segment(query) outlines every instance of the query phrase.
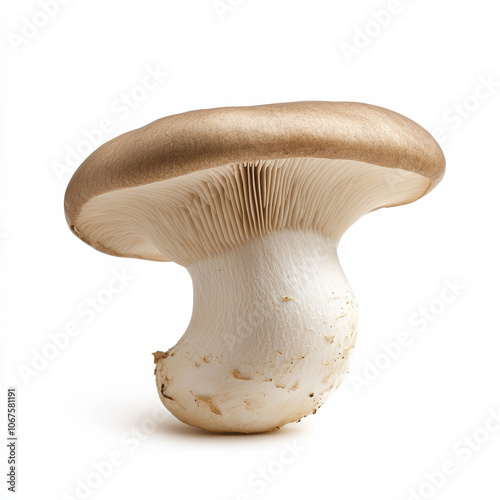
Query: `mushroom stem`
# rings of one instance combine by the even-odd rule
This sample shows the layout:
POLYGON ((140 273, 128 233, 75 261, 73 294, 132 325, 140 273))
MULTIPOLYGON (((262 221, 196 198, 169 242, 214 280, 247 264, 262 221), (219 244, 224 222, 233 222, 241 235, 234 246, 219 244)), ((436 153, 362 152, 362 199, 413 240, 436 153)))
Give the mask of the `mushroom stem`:
POLYGON ((357 323, 357 303, 338 261, 335 242, 314 232, 284 231, 253 237, 235 247, 196 263, 188 268, 192 277, 194 293, 193 315, 187 330, 178 343, 158 360, 156 372, 157 387, 163 404, 180 420, 191 425, 216 432, 260 432, 275 429, 315 412, 330 393, 340 385, 347 371, 350 352, 355 343, 357 323))

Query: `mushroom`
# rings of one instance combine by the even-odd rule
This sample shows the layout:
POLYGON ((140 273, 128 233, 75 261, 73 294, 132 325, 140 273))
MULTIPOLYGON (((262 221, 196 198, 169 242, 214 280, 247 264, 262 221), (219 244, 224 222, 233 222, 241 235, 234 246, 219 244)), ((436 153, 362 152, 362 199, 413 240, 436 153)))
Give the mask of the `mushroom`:
POLYGON ((337 258, 337 246, 344 232, 361 216, 376 209, 411 203, 430 191, 444 175, 445 160, 442 151, 431 135, 410 119, 378 106, 348 102, 296 102, 280 104, 199 110, 167 117, 108 141, 87 158, 72 177, 65 195, 65 214, 71 230, 90 246, 110 255, 159 261, 172 261, 186 267, 193 280, 193 314, 186 332, 173 348, 154 353, 156 382, 161 401, 180 421, 209 431, 252 433, 273 430, 315 412, 346 375, 357 329, 357 303, 337 258))

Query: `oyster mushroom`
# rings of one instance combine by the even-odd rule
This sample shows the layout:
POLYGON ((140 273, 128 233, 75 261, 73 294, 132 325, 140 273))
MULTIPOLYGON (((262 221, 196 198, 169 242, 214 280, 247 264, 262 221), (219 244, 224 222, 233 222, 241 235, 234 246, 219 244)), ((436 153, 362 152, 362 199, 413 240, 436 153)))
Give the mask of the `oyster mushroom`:
POLYGON ((376 209, 413 202, 431 190, 442 178, 445 163, 442 151, 431 135, 414 122, 398 114, 376 106, 345 102, 299 102, 248 107, 234 107, 194 111, 167 117, 113 139, 92 153, 73 175, 64 199, 67 222, 74 233, 89 245, 110 255, 173 262, 186 266, 193 280, 194 300, 192 319, 185 333, 172 349, 155 353, 157 390, 163 403, 182 422, 211 431, 252 433, 275 429, 315 412, 345 376, 356 338, 357 304, 337 258, 337 246, 344 232, 361 216, 376 209))

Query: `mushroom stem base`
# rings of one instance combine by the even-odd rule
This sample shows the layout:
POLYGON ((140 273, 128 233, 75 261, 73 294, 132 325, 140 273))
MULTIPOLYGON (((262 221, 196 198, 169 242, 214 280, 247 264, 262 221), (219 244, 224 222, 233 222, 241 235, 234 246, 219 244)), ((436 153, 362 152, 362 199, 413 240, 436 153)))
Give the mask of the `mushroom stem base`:
POLYGON ((355 344, 357 324, 357 306, 354 296, 338 262, 335 242, 316 233, 287 230, 252 238, 234 248, 196 263, 188 268, 193 280, 194 296, 193 315, 187 331, 176 345, 157 360, 156 378, 159 395, 165 406, 180 420, 194 426, 217 432, 261 432, 275 429, 315 412, 331 392, 340 385, 347 371, 351 350, 355 344))

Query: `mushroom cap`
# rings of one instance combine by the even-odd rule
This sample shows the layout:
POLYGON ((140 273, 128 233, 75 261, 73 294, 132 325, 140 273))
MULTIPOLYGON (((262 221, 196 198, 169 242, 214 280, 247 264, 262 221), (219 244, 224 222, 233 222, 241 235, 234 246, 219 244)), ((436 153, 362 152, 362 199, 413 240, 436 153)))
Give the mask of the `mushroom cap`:
MULTIPOLYGON (((106 229, 123 222, 120 238, 125 239, 128 228, 131 234, 135 234, 140 221, 135 220, 136 230, 129 223, 130 211, 123 210, 123 221, 119 211, 112 211, 112 199, 106 196, 116 192, 130 193, 135 189, 180 178, 188 180, 191 187, 196 181, 196 173, 225 166, 266 164, 283 166, 287 159, 306 159, 335 160, 330 166, 341 165, 390 169, 409 173, 408 178, 424 179, 419 188, 397 199, 378 200, 376 206, 370 206, 367 211, 387 206, 401 205, 416 200, 431 190, 442 178, 445 168, 445 160, 441 148, 427 131, 411 120, 395 112, 373 105, 350 102, 321 102, 313 101, 273 104, 244 107, 230 107, 192 111, 162 118, 136 130, 125 133, 101 146, 84 161, 74 174, 66 190, 64 205, 67 221, 72 231, 82 240, 101 251, 113 255, 159 260, 176 260, 167 251, 148 248, 144 235, 139 235, 142 242, 129 251, 107 238, 102 229, 93 234, 92 225, 96 218, 106 219, 108 206, 113 214, 106 229), (84 216, 85 209, 98 199, 104 200, 89 216, 84 216)), ((154 203, 140 210, 154 212, 154 203)), ((306 170, 311 163, 303 160, 301 168, 306 170)), ((128 199, 128 203, 139 203, 136 196, 128 199)), ((146 190, 138 198, 149 196, 146 190)))

